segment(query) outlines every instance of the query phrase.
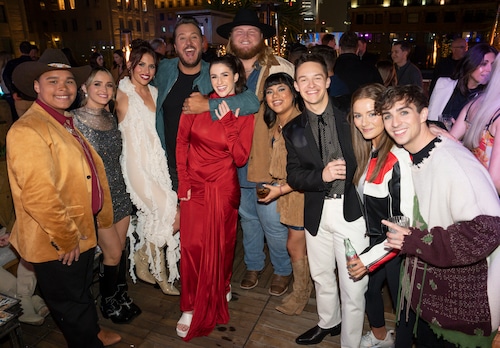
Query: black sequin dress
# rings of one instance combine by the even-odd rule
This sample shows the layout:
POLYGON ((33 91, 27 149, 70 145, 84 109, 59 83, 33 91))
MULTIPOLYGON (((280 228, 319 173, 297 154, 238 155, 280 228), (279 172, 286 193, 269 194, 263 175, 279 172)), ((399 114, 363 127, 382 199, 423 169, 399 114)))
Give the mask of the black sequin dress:
POLYGON ((121 133, 118 129, 116 118, 110 113, 104 109, 94 109, 85 107, 71 111, 73 117, 75 126, 86 138, 103 160, 111 193, 113 206, 114 218, 115 223, 131 214, 132 210, 132 203, 126 189, 120 163, 120 158, 122 151, 122 142, 121 133))

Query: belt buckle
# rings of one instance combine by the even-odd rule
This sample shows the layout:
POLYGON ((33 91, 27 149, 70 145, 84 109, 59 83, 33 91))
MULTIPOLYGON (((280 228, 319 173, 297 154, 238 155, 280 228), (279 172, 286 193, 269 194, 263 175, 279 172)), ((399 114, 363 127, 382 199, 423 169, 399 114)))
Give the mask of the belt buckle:
POLYGON ((343 195, 341 194, 337 194, 333 193, 335 194, 329 194, 325 196, 325 199, 341 199, 343 195))

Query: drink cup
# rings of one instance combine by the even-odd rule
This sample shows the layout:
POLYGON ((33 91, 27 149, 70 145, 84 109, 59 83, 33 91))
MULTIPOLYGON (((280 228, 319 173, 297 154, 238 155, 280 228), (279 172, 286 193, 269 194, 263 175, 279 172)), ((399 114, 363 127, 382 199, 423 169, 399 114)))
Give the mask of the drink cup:
MULTIPOLYGON (((390 222, 397 224, 397 225, 402 227, 409 228, 410 226, 410 221, 409 217, 403 216, 393 216, 386 219, 390 222)), ((397 232, 390 228, 389 227, 389 232, 393 233, 397 232)))
POLYGON ((264 182, 260 182, 256 184, 256 193, 258 198, 261 199, 265 198, 269 193, 271 189, 264 187, 264 185, 268 185, 268 183, 264 182))

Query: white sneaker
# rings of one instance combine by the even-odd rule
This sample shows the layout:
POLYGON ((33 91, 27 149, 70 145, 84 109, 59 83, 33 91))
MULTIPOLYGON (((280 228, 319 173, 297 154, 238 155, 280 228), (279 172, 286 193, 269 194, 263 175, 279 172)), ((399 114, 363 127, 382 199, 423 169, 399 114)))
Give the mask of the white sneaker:
POLYGON ((376 338, 373 334, 371 330, 370 330, 362 337, 360 345, 360 348, 393 348, 394 346, 393 330, 388 330, 388 331, 384 340, 380 340, 376 338))

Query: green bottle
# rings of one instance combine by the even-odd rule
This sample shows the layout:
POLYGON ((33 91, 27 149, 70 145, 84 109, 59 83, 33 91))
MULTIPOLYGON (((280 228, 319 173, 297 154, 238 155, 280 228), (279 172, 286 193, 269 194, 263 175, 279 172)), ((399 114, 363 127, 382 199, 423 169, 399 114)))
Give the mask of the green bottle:
POLYGON ((348 237, 344 239, 345 250, 345 254, 347 262, 352 261, 350 260, 355 260, 359 259, 358 255, 356 251, 352 245, 348 237))

